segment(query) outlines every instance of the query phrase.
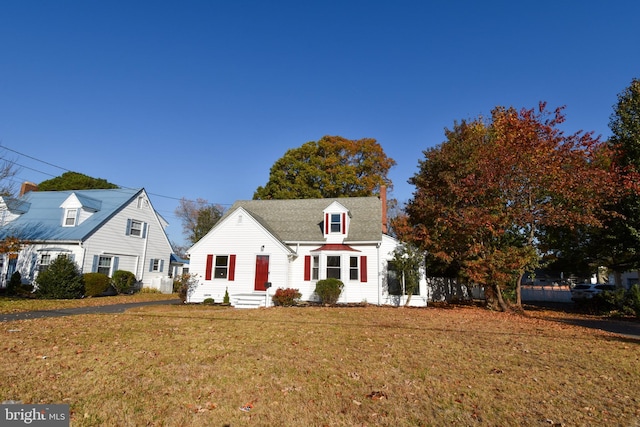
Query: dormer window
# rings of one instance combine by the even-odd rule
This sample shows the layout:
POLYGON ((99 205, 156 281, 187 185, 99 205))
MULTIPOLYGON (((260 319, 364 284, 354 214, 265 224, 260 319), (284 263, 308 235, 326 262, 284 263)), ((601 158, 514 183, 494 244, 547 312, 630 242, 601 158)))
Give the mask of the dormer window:
POLYGON ((341 232, 343 228, 342 224, 341 215, 339 214, 331 214, 330 217, 330 232, 333 233, 339 233, 341 232))
POLYGON ((78 216, 78 210, 76 209, 66 209, 65 211, 65 215, 64 226, 67 227, 72 227, 76 225, 78 216))
POLYGON ((330 243, 335 243, 343 241, 349 235, 349 225, 350 215, 348 210, 341 204, 337 202, 333 202, 323 211, 324 219, 324 225, 323 229, 325 238, 330 243))

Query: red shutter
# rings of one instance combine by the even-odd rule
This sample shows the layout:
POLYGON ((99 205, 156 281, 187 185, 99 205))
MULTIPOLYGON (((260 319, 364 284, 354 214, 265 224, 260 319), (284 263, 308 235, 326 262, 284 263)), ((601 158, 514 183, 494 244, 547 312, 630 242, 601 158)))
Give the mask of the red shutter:
POLYGON ((367 282, 367 257, 365 256, 361 256, 360 259, 360 274, 361 282, 367 282))
POLYGON ((229 265, 228 280, 230 281, 234 281, 235 277, 235 275, 236 255, 230 255, 229 258, 229 265))
POLYGON ((341 223, 342 230, 342 234, 346 234, 346 213, 343 213, 342 216, 342 225, 341 223))
POLYGON ((207 255, 206 264, 205 276, 205 280, 211 280, 212 278, 213 255, 207 255))
POLYGON ((304 281, 310 281, 311 279, 311 256, 306 255, 304 261, 304 281))
POLYGON ((325 214, 325 234, 329 234, 329 229, 330 225, 329 220, 329 213, 325 214))

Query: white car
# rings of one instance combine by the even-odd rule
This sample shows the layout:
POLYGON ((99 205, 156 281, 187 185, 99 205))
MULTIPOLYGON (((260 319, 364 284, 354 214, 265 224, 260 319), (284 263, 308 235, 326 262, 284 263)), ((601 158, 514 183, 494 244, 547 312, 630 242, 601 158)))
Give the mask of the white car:
POLYGON ((571 299, 574 301, 582 301, 592 299, 595 295, 600 293, 604 291, 611 291, 615 290, 615 286, 607 284, 594 284, 584 283, 575 285, 571 290, 571 299))

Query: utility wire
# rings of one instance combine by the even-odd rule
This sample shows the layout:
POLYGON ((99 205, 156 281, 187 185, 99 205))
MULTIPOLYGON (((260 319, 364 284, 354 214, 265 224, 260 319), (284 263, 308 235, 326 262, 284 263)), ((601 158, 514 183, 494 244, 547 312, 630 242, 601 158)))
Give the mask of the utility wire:
MULTIPOLYGON (((71 170, 51 163, 37 158, 8 147, 5 145, 0 143, 0 149, 4 149, 10 151, 19 155, 36 161, 53 167, 68 172, 75 172, 71 170)), ((146 192, 150 195, 167 199, 179 201, 186 200, 186 201, 197 202, 194 200, 192 200, 159 194, 158 193, 146 192)), ((16 162, 9 162, 11 163, 30 170, 50 176, 55 177, 55 175, 45 172, 26 166, 19 164, 16 162)), ((230 206, 233 204, 213 203, 208 204, 212 206, 216 205, 225 206, 230 206)), ((134 189, 125 186, 121 186, 117 184, 120 188, 129 189, 134 189)))

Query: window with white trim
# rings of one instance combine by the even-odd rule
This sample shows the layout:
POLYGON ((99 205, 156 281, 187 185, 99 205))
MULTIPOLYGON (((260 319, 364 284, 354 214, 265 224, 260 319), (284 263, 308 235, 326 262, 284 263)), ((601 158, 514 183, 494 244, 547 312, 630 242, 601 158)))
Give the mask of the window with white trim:
POLYGON ((106 274, 104 275, 110 276, 111 270, 112 257, 100 256, 98 260, 97 271, 99 273, 106 274))
POLYGON ((341 256, 326 256, 327 263, 326 270, 326 278, 332 278, 341 279, 341 256))
POLYGON ((52 259, 50 254, 41 254, 38 263, 38 272, 42 272, 48 268, 50 264, 52 259))
POLYGON ((351 256, 350 258, 349 279, 352 280, 359 280, 359 257, 355 256, 351 256))
POLYGON ((330 232, 333 233, 340 233, 342 230, 342 223, 341 219, 342 215, 338 213, 333 213, 335 214, 330 214, 330 232))
POLYGON ((78 210, 76 209, 66 209, 65 211, 65 215, 64 226, 67 227, 71 227, 75 226, 77 222, 77 218, 78 210))
POLYGON ((131 236, 140 237, 145 237, 145 223, 139 220, 129 219, 127 222, 127 229, 126 234, 131 236))
POLYGON ((319 278, 319 258, 321 258, 317 255, 313 255, 315 256, 312 256, 312 263, 311 274, 312 272, 311 279, 314 280, 318 280, 319 278))
POLYGON ((226 279, 228 275, 228 256, 224 255, 219 255, 215 257, 215 261, 214 278, 222 279, 226 279))

